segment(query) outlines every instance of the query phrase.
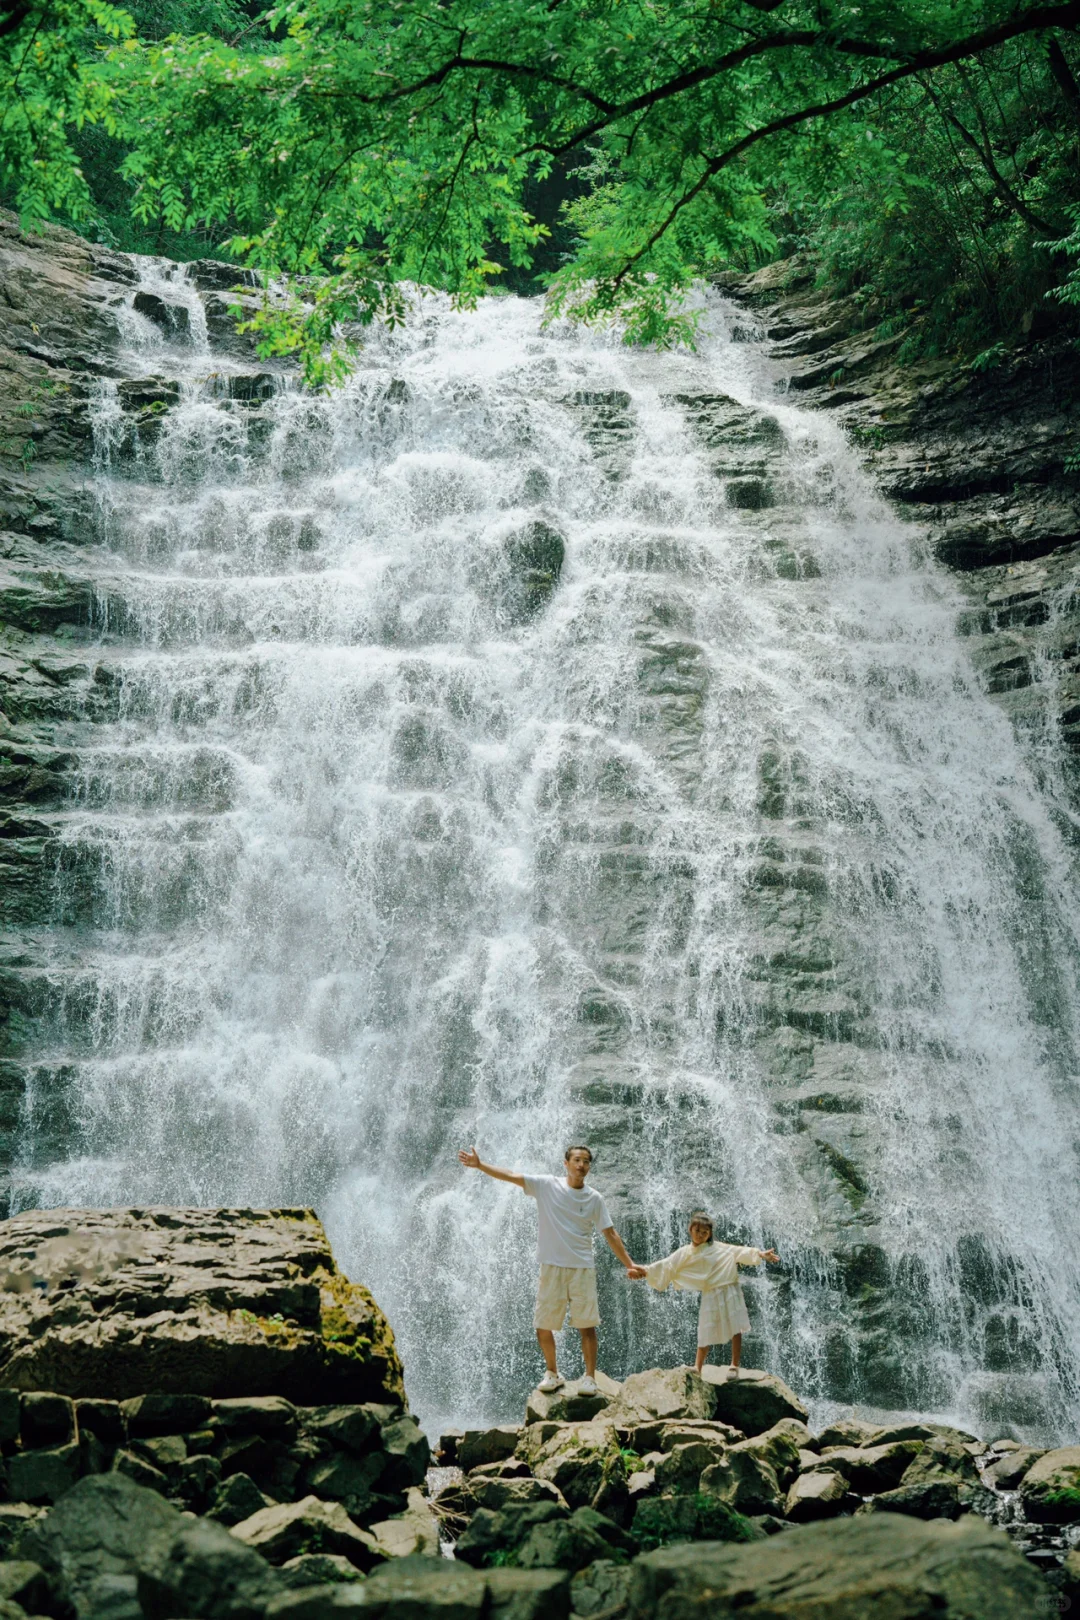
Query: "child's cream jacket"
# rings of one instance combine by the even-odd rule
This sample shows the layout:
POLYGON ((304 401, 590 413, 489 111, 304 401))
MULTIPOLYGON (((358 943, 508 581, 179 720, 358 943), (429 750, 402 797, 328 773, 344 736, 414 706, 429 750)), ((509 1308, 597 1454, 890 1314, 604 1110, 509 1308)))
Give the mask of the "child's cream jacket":
POLYGON ((670 1286, 680 1290, 706 1292, 738 1283, 738 1266, 756 1266, 763 1260, 763 1252, 755 1248, 736 1246, 715 1241, 697 1246, 688 1243, 663 1259, 645 1267, 647 1282, 658 1291, 664 1291, 670 1286))

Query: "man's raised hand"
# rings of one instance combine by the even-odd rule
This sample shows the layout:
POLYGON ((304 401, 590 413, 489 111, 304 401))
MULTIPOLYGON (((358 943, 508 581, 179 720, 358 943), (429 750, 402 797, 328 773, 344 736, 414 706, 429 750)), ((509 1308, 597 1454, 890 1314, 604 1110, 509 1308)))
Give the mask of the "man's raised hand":
POLYGON ((458 1157, 461 1164, 465 1167, 479 1169, 481 1168, 481 1161, 478 1152, 474 1146, 467 1149, 459 1150, 458 1157))
POLYGON ((762 1257, 766 1262, 775 1263, 780 1263, 780 1258, 777 1252, 771 1248, 762 1252, 762 1257))

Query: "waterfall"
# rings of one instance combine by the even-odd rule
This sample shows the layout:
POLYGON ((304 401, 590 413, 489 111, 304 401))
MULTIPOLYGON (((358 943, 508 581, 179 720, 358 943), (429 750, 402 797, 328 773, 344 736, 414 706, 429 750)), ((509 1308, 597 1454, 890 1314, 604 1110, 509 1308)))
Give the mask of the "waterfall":
MULTIPOLYGON (((945 1412, 974 1426, 1062 1434, 1080 1388, 1080 1248, 1072 1203, 1077 1183, 1077 885, 1065 811, 1033 778, 1006 718, 980 688, 957 634, 958 590, 875 494, 838 427, 794 405, 722 303, 710 305, 698 353, 635 353, 605 335, 543 326, 539 302, 492 296, 468 314, 426 297, 403 333, 374 333, 347 385, 325 396, 210 347, 197 291, 178 271, 144 260, 142 292, 188 312, 164 328, 132 306, 123 321, 128 381, 102 387, 96 407, 96 683, 69 740, 80 764, 54 867, 48 1019, 20 1121, 16 1204, 314 1204, 350 1274, 368 1283, 397 1329, 413 1403, 426 1423, 513 1417, 540 1367, 530 1332, 535 1209, 518 1191, 458 1170, 456 1148, 475 1141, 493 1163, 557 1171, 567 1141, 592 1142, 595 1178, 639 1259, 681 1242, 686 1211, 704 1201, 727 1233, 780 1248, 783 1270, 747 1285, 756 1332, 745 1354, 824 1403, 945 1412)), ((693 1301, 651 1297, 601 1252, 602 1366, 615 1375, 693 1354, 693 1301)))

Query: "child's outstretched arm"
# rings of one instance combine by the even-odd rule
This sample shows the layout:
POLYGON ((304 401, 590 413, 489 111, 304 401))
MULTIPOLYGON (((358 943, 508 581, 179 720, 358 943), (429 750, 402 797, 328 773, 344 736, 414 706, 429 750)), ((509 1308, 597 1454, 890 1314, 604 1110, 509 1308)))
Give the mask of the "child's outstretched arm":
POLYGON ((680 1249, 660 1260, 641 1266, 636 1266, 627 1272, 632 1281, 642 1279, 647 1281, 652 1288, 659 1292, 665 1292, 675 1279, 686 1250, 680 1249))
POLYGON ((485 1164, 481 1160, 475 1146, 468 1149, 459 1150, 458 1157, 460 1162, 464 1167, 476 1169, 494 1179, 510 1183, 524 1190, 525 1176, 507 1170, 485 1164))

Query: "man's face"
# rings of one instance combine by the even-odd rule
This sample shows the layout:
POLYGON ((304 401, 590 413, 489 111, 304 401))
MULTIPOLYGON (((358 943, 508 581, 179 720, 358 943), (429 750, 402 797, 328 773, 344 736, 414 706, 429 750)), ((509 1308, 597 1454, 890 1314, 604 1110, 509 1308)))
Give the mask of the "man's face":
POLYGON ((589 1172, 592 1164, 587 1150, 575 1149, 567 1158, 565 1162, 568 1182, 572 1185, 580 1186, 589 1172))

